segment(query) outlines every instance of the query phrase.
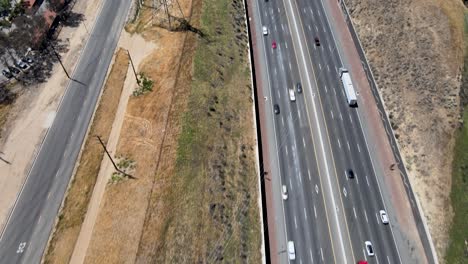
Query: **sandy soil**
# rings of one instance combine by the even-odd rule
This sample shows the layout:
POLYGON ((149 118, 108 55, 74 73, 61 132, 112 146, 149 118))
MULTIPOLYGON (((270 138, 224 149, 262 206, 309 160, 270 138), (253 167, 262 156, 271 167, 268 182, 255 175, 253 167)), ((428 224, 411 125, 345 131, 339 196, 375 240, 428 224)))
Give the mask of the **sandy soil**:
MULTIPOLYGON (((83 263, 90 240, 94 225, 98 215, 100 205, 105 191, 106 185, 109 181, 111 175, 115 170, 109 159, 106 156, 102 161, 98 177, 88 209, 77 241, 73 253, 70 263, 83 263)), ((107 147, 110 153, 115 153, 123 124, 128 101, 133 91, 137 85, 132 68, 128 67, 127 75, 116 115, 110 136, 107 142, 107 147)), ((131 35, 123 30, 118 46, 119 47, 126 49, 130 52, 134 64, 139 65, 145 57, 156 50, 156 44, 146 41, 138 34, 131 35)), ((137 73, 140 70, 136 67, 137 73)))
POLYGON ((422 205, 439 258, 442 262, 448 242, 448 233, 452 215, 449 197, 451 188, 451 176, 453 153, 454 133, 460 119, 460 100, 459 95, 461 71, 463 63, 463 8, 462 1, 439 1, 439 0, 384 2, 347 0, 348 5, 359 35, 371 65, 388 112, 408 170, 412 186, 422 205))
POLYGON ((78 165, 71 181, 71 184, 67 190, 64 203, 59 213, 58 222, 55 227, 44 258, 44 263, 68 263, 71 257, 76 242, 90 201, 100 168, 101 162, 105 154, 101 146, 93 135, 99 135, 104 142, 108 141, 121 98, 121 96, 130 62, 128 56, 127 51, 123 49, 119 49, 113 59, 112 67, 108 74, 96 111, 85 142, 80 154, 78 165))
POLYGON ((125 116, 117 153, 136 161, 136 172, 134 173, 138 180, 127 180, 121 183, 107 186, 106 192, 103 199, 85 261, 89 263, 132 263, 135 259, 142 230, 146 212, 148 196, 151 191, 151 181, 159 155, 162 141, 164 137, 167 118, 175 81, 177 75, 176 71, 181 54, 184 38, 182 33, 168 33, 163 30, 156 30, 151 34, 156 34, 159 39, 157 43, 160 48, 145 59, 138 67, 155 81, 154 91, 146 95, 131 98, 125 116), (121 194, 131 194, 131 197, 121 194))
MULTIPOLYGON (((28 87, 20 98, 15 102, 2 133, 2 139, 0 146, 2 157, 10 163, 0 162, 0 192, 3 196, 0 200, 0 226, 4 225, 7 217, 14 203, 18 193, 32 164, 34 158, 47 131, 50 126, 62 96, 68 85, 68 80, 60 66, 56 65, 48 82, 43 84, 28 87)), ((88 30, 92 28, 96 15, 99 10, 101 1, 81 0, 74 5, 73 12, 84 14, 84 21, 76 28, 63 28, 58 38, 70 44, 67 54, 61 54, 65 68, 71 73, 74 68, 88 37, 88 30)))

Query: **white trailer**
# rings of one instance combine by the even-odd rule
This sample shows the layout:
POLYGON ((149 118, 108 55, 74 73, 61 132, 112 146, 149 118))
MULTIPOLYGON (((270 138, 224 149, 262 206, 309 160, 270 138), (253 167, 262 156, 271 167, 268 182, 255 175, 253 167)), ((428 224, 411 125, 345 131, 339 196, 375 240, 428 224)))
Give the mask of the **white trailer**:
POLYGON ((343 68, 339 68, 339 72, 342 83, 347 99, 349 106, 357 106, 357 99, 350 75, 347 69, 343 68))

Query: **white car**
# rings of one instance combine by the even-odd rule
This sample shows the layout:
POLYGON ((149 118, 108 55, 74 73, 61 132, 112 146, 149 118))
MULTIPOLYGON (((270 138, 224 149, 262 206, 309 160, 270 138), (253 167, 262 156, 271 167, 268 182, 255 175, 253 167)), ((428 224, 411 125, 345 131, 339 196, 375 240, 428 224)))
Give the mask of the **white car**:
POLYGON ((292 241, 288 241, 288 246, 287 244, 288 250, 288 256, 290 260, 295 260, 295 249, 294 242, 292 241))
POLYGON ((365 245, 366 251, 368 256, 373 257, 375 255, 372 244, 370 241, 365 241, 365 245))
POLYGON ((283 200, 287 200, 288 198, 288 194, 286 185, 282 185, 282 196, 283 200))
POLYGON ((381 220, 383 224, 388 224, 389 222, 388 216, 386 212, 387 211, 381 210, 380 209, 379 213, 381 220))
POLYGON ((264 36, 268 35, 268 30, 266 26, 264 26, 263 25, 262 30, 264 36))
POLYGON ((290 101, 295 102, 293 101, 297 101, 296 100, 294 89, 289 89, 289 93, 290 101))
POLYGON ((16 63, 17 66, 23 70, 24 70, 28 68, 28 65, 21 60, 18 60, 16 63))

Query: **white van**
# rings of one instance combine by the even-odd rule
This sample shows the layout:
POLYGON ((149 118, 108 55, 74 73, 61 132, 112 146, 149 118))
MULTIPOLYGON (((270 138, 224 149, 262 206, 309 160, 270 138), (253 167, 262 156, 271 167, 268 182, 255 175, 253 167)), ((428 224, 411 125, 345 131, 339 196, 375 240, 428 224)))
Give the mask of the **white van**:
POLYGON ((289 89, 289 93, 290 101, 294 102, 295 101, 296 101, 295 93, 294 89, 289 89))
POLYGON ((288 250, 288 256, 290 260, 295 260, 295 249, 294 242, 292 241, 288 241, 288 246, 287 244, 288 250))

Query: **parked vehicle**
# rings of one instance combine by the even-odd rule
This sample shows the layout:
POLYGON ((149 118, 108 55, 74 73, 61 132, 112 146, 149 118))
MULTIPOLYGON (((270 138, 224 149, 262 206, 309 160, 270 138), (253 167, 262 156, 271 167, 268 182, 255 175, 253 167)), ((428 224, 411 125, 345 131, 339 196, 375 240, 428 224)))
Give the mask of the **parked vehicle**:
POLYGON ((11 72, 9 70, 5 69, 1 71, 3 72, 2 73, 6 78, 11 79, 13 76, 11 72))
POLYGON ((15 67, 9 66, 11 67, 8 67, 9 70, 14 74, 15 74, 15 75, 20 73, 20 70, 15 67))
POLYGON ((339 74, 342 82, 343 88, 345 92, 349 106, 356 107, 357 105, 357 99, 350 75, 347 69, 343 68, 339 68, 339 74))
POLYGON ((16 66, 20 67, 19 68, 24 70, 24 69, 28 68, 28 65, 21 60, 19 60, 16 62, 16 66))
POLYGON ((29 63, 30 64, 34 62, 32 58, 28 57, 25 57, 21 59, 24 63, 29 63))

